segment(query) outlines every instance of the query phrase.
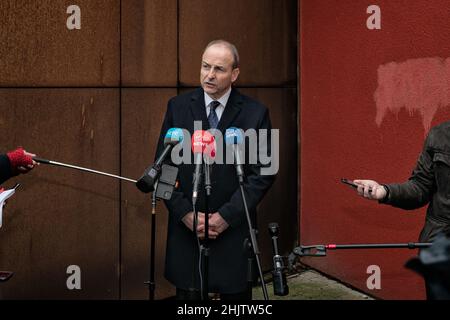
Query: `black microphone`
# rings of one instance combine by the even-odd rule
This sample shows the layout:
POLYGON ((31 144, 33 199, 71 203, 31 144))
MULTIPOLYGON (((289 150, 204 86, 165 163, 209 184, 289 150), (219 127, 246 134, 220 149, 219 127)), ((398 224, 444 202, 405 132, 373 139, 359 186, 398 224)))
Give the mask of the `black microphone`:
POLYGON ((164 144, 165 148, 154 164, 147 168, 144 173, 141 177, 136 183, 137 188, 142 192, 147 193, 154 191, 154 185, 161 171, 161 166, 163 162, 170 152, 174 146, 183 141, 184 135, 182 129, 178 128, 172 128, 168 130, 164 139, 164 144))
POLYGON ((269 223, 269 232, 272 238, 273 250, 274 258, 273 256, 274 268, 272 272, 273 277, 273 281, 274 295, 280 296, 284 296, 288 295, 289 291, 288 284, 287 286, 286 276, 284 272, 284 265, 282 257, 278 254, 278 246, 277 242, 278 236, 278 223, 269 223))

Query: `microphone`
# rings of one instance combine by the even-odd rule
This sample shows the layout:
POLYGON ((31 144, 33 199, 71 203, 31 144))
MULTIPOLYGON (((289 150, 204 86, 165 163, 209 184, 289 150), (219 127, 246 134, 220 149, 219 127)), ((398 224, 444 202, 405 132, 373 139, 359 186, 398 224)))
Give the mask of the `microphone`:
POLYGON ((225 141, 226 145, 232 145, 235 162, 237 175, 240 183, 243 183, 244 177, 244 172, 242 164, 245 162, 243 161, 242 161, 238 146, 242 145, 244 141, 244 137, 241 129, 239 129, 235 127, 231 127, 226 130, 225 135, 225 141))
POLYGON ((168 155, 173 147, 184 140, 184 135, 182 129, 178 128, 170 128, 167 132, 164 139, 164 150, 153 165, 147 168, 144 173, 141 177, 136 183, 137 188, 144 193, 148 193, 154 191, 154 184, 158 177, 161 171, 161 167, 162 163, 168 155))
POLYGON ((202 173, 202 161, 203 155, 206 151, 206 153, 215 154, 214 141, 214 136, 208 132, 203 130, 196 130, 193 134, 191 142, 192 144, 192 150, 194 154, 194 160, 195 168, 193 178, 193 185, 192 202, 195 207, 198 196, 198 192, 200 187, 200 181, 202 173))
POLYGON ((278 250, 278 246, 277 242, 278 236, 278 231, 279 231, 277 223, 269 223, 269 232, 272 238, 273 250, 274 258, 273 256, 274 268, 272 272, 273 277, 273 281, 274 295, 281 296, 285 296, 289 294, 289 289, 287 284, 286 277, 285 273, 283 272, 284 268, 283 260, 281 256, 279 255, 278 250))

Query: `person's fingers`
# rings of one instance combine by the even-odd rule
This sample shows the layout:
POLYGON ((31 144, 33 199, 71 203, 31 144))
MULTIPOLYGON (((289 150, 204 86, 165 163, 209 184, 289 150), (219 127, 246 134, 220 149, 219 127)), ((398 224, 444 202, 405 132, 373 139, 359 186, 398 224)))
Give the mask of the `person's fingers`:
POLYGON ((198 218, 200 219, 204 219, 205 218, 205 214, 202 212, 198 212, 198 218))
POLYGON ((197 234, 198 238, 202 239, 202 241, 205 237, 205 231, 204 228, 201 232, 197 231, 197 234))
POLYGON ((363 184, 359 184, 357 188, 357 191, 360 196, 363 196, 364 194, 364 186, 363 184))
POLYGON ((372 186, 370 184, 366 184, 364 187, 364 197, 367 198, 371 198, 372 186))
POLYGON ((209 234, 210 237, 214 237, 214 238, 218 236, 219 234, 219 232, 212 230, 210 230, 208 234, 209 234))
MULTIPOLYGON (((211 239, 216 239, 218 237, 219 233, 214 231, 209 231, 208 234, 208 238, 211 239)), ((202 232, 197 232, 197 234, 198 238, 202 240, 205 239, 205 233, 204 231, 202 232)))

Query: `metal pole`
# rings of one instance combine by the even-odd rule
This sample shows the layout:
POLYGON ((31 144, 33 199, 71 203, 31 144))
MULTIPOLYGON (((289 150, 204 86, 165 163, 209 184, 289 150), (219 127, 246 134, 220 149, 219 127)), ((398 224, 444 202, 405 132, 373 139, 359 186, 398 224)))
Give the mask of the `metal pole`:
POLYGON ((138 181, 132 179, 120 176, 107 173, 104 172, 91 169, 73 165, 68 164, 49 160, 36 157, 32 159, 39 163, 49 164, 52 165, 64 167, 78 170, 92 173, 106 176, 123 180, 130 182, 136 183, 138 181))

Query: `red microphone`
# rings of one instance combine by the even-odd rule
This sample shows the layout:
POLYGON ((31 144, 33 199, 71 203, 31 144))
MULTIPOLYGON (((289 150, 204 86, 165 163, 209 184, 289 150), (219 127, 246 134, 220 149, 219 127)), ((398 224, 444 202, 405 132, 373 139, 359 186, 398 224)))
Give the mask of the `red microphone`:
POLYGON ((202 174, 202 159, 204 154, 214 159, 215 155, 215 145, 214 136, 208 132, 203 130, 196 130, 193 134, 191 141, 191 147, 194 154, 194 161, 195 167, 193 179, 193 187, 192 202, 195 206, 198 197, 198 193, 202 174))
POLYGON ((200 130, 195 130, 191 140, 192 148, 192 150, 194 154, 201 153, 205 153, 208 151, 214 150, 214 136, 210 133, 208 131, 200 130))

